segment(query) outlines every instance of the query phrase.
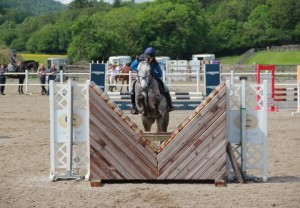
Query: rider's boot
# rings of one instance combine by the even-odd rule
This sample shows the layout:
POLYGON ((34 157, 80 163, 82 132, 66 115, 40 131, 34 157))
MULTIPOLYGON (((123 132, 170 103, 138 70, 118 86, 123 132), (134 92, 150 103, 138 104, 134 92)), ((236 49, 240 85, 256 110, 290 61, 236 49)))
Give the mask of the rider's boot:
POLYGON ((135 99, 135 94, 133 93, 131 93, 131 102, 132 104, 131 113, 137 115, 135 114, 139 114, 139 113, 136 106, 135 99))
POLYGON ((175 108, 172 104, 172 99, 170 95, 170 93, 168 90, 166 93, 165 91, 166 100, 167 98, 168 111, 170 112, 175 110, 175 108))

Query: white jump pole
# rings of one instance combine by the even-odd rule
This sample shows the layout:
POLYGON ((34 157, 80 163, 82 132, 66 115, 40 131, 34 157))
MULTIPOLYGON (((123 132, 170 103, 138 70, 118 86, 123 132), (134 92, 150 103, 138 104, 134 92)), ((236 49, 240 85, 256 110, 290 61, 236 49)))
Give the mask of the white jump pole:
POLYGON ((29 90, 28 76, 28 70, 25 70, 25 90, 26 94, 29 94, 28 88, 29 90))
POLYGON ((64 78, 63 75, 63 70, 60 70, 60 82, 61 86, 62 86, 64 78))
POLYGON ((69 177, 71 177, 73 175, 72 170, 72 165, 73 153, 72 149, 73 143, 73 99, 72 101, 73 94, 72 83, 70 78, 68 81, 68 91, 69 89, 67 100, 68 104, 67 111, 67 149, 67 171, 66 175, 69 177))
POLYGON ((297 111, 292 113, 292 115, 300 114, 300 65, 298 65, 297 68, 297 111))
MULTIPOLYGON (((55 177, 56 171, 56 166, 55 145, 55 137, 54 132, 55 124, 54 126, 55 110, 55 104, 54 95, 53 97, 51 93, 50 96, 50 106, 49 104, 50 110, 50 156, 51 160, 50 165, 50 175, 49 179, 53 181, 55 177)), ((53 80, 50 80, 49 84, 50 92, 53 93, 54 93, 54 84, 53 80)))
POLYGON ((132 88, 132 72, 130 69, 129 74, 129 83, 128 81, 129 87, 129 92, 131 92, 132 88))
POLYGON ((196 75, 197 83, 197 93, 201 92, 200 91, 200 68, 197 68, 197 77, 196 75))

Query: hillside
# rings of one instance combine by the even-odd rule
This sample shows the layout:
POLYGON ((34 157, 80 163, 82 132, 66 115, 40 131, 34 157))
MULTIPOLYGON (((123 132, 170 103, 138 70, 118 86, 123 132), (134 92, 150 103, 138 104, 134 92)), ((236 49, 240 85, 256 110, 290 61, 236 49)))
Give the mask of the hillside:
POLYGON ((66 10, 67 6, 56 1, 52 0, 1 0, 0 3, 0 13, 4 16, 5 14, 10 13, 14 14, 15 12, 20 13, 26 14, 28 16, 38 16, 47 13, 54 13, 66 10))

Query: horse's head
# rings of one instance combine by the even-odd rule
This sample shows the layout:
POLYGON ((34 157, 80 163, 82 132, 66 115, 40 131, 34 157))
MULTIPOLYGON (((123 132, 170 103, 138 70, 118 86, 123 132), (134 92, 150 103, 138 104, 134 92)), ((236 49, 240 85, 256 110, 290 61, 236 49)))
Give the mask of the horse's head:
POLYGON ((138 66, 138 80, 141 85, 141 87, 143 90, 147 89, 148 86, 151 81, 152 77, 150 72, 151 68, 151 67, 147 61, 141 61, 138 66))

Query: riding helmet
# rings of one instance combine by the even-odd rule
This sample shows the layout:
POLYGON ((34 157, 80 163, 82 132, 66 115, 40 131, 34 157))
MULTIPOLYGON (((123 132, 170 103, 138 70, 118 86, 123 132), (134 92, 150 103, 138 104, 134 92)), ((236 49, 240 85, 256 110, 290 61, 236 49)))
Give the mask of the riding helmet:
POLYGON ((148 47, 145 51, 144 53, 149 55, 153 57, 155 56, 155 49, 152 47, 148 47))

